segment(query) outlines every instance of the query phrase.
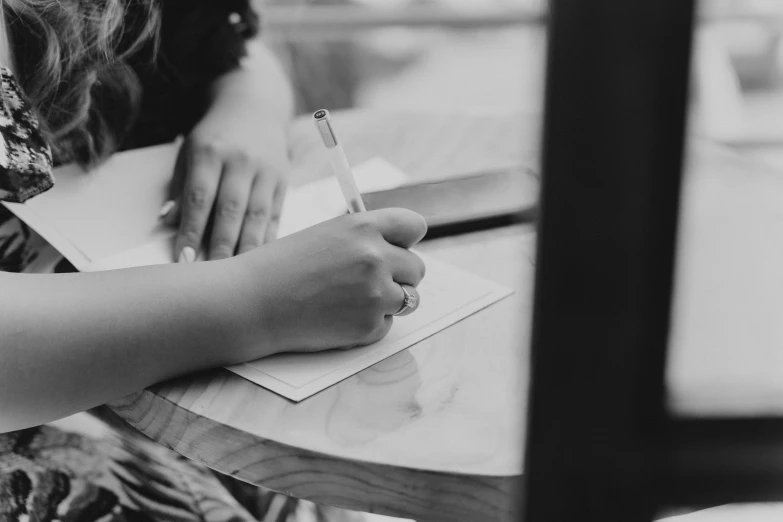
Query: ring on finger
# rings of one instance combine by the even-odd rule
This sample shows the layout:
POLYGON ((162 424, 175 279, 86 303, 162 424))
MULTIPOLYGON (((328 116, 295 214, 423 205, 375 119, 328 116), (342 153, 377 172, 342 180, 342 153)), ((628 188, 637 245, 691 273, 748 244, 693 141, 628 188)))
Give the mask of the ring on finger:
POLYGON ((410 285, 398 283, 402 289, 404 294, 404 299, 400 310, 393 314, 395 316, 403 316, 411 314, 419 307, 420 301, 420 296, 416 288, 410 285))

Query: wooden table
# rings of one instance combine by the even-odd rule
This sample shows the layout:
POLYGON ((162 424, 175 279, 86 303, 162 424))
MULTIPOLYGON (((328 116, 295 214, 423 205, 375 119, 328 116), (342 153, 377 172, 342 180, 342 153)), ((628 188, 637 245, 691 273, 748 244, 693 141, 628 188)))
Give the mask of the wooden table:
MULTIPOLYGON (((419 250, 518 290, 515 295, 300 403, 294 403, 222 369, 167 382, 110 404, 111 408, 133 426, 167 447, 224 473, 284 493, 323 504, 426 521, 491 521, 508 519, 522 465, 523 417, 527 380, 525 376, 534 237, 531 226, 517 226, 427 242, 419 250)), ((535 158, 537 131, 519 117, 362 113, 335 114, 335 121, 354 165, 377 154, 420 180, 521 163, 523 157, 535 158)), ((298 166, 295 185, 325 174, 318 135, 308 120, 292 128, 293 153, 298 166)))
MULTIPOLYGON (((221 369, 165 383, 113 403, 111 407, 130 424, 164 445, 220 471, 272 489, 320 503, 426 521, 484 521, 507 519, 522 466, 523 414, 527 389, 527 365, 535 234, 530 226, 517 226, 426 242, 420 249, 463 268, 516 289, 517 294, 297 405, 221 369)), ((778 327, 783 301, 783 174, 736 154, 704 143, 694 143, 690 148, 685 182, 668 379, 672 411, 679 416, 783 414, 783 327, 778 327)), ((379 154, 420 180, 535 160, 538 130, 528 117, 512 116, 463 116, 350 113, 335 117, 354 164, 379 154)), ((293 129, 296 159, 308 168, 298 174, 298 182, 320 175, 317 139, 308 122, 293 129)))

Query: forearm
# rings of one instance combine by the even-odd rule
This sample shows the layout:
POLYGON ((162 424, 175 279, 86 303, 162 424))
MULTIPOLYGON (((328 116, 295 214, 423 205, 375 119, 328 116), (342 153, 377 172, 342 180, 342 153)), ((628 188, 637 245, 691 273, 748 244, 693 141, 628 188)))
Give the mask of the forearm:
POLYGON ((225 74, 214 81, 211 89, 212 99, 211 109, 227 103, 244 103, 248 110, 258 114, 259 122, 285 126, 294 115, 294 98, 290 83, 280 63, 270 50, 260 39, 257 38, 248 42, 248 55, 241 63, 240 67, 225 74))
POLYGON ((0 303, 0 433, 37 425, 107 402, 171 377, 201 369, 239 362, 248 309, 236 294, 227 263, 149 267, 91 274, 23 275, 0 273, 0 288, 4 289, 0 303))

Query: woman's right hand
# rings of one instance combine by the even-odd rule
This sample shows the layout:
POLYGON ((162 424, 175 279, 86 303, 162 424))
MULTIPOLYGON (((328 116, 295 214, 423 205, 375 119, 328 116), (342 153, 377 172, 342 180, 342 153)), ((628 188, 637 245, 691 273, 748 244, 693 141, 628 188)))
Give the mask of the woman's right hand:
POLYGON ((248 329, 241 357, 246 360, 286 351, 313 351, 369 344, 386 336, 392 324, 392 315, 402 308, 404 296, 400 283, 417 286, 424 276, 425 268, 423 261, 408 249, 420 241, 426 232, 426 223, 419 214, 403 209, 383 209, 363 213, 341 216, 271 243, 235 258, 245 267, 241 271, 246 298, 250 303, 252 327, 248 329))

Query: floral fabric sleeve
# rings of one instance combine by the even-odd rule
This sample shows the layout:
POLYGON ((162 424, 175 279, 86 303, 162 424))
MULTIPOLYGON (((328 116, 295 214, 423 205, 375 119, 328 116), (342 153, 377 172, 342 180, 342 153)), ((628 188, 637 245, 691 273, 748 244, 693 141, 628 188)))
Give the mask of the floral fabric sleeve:
MULTIPOLYGON (((0 66, 0 201, 22 202, 51 188, 53 184, 51 150, 40 131, 37 119, 22 93, 21 89, 10 70, 0 66)), ((42 249, 46 247, 46 243, 6 209, 0 206, 0 271, 23 272, 37 260, 42 249)))
POLYGON ((51 150, 39 129, 39 125, 36 117, 23 96, 19 86, 10 70, 5 67, 0 67, 0 200, 22 202, 53 187, 51 150))

